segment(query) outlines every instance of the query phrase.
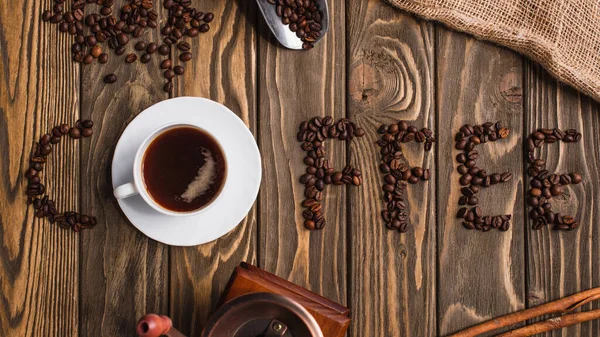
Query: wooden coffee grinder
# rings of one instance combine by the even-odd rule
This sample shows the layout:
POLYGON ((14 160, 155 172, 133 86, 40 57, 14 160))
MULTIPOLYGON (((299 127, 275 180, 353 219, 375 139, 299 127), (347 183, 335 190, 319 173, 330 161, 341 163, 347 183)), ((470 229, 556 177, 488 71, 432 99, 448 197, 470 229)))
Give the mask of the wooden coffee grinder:
MULTIPOLYGON (((242 262, 234 271, 222 296, 218 308, 208 321, 200 337, 343 337, 350 323, 349 309, 249 264, 242 262)), ((138 323, 137 332, 140 337, 157 337, 164 335, 171 337, 185 337, 173 327, 169 317, 151 314, 143 317, 138 323)))

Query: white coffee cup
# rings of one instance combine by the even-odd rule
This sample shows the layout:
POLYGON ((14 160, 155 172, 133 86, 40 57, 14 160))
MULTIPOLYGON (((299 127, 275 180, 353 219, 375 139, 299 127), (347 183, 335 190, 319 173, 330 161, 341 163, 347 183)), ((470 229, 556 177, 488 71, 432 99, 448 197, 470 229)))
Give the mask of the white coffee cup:
POLYGON ((146 203, 157 211, 164 214, 172 216, 192 216, 204 212, 217 202, 227 185, 230 170, 226 169, 223 185, 216 197, 208 204, 196 210, 188 212, 178 212, 165 208, 155 201, 148 192, 143 177, 143 164, 144 156, 150 144, 160 135, 169 130, 184 127, 189 127, 197 129, 211 136, 219 145, 223 154, 226 164, 227 162, 227 155, 224 150, 219 141, 214 135, 207 130, 197 125, 192 125, 188 123, 184 123, 179 122, 165 125, 152 132, 142 143, 138 149, 135 156, 133 168, 133 181, 126 184, 121 185, 114 189, 113 194, 118 199, 122 199, 131 197, 137 195, 141 196, 146 203))

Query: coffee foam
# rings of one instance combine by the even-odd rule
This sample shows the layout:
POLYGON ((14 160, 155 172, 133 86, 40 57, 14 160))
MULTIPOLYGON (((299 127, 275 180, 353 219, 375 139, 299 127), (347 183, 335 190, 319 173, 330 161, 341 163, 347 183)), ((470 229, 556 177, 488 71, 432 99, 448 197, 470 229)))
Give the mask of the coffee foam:
POLYGON ((216 163, 210 151, 202 148, 202 153, 205 158, 205 163, 198 171, 196 176, 188 185, 185 192, 181 195, 181 199, 186 202, 190 203, 196 198, 204 194, 210 187, 214 179, 216 167, 216 163))

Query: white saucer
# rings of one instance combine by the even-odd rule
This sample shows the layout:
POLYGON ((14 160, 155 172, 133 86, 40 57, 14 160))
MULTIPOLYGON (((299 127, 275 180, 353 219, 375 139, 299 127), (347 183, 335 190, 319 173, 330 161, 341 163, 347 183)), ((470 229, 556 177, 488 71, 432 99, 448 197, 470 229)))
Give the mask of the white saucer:
POLYGON ((175 217, 160 213, 152 208, 138 195, 118 200, 121 209, 133 225, 150 238, 169 245, 182 246, 194 246, 212 241, 228 233, 240 223, 248 213, 257 197, 262 173, 260 153, 254 137, 241 119, 225 106, 207 99, 191 97, 182 97, 163 101, 148 108, 138 115, 125 129, 116 147, 112 164, 112 177, 113 189, 133 180, 133 164, 137 149, 148 135, 163 125, 174 122, 184 122, 201 126, 209 130, 218 140, 227 156, 227 165, 230 174, 218 199, 204 212, 193 216, 175 217))

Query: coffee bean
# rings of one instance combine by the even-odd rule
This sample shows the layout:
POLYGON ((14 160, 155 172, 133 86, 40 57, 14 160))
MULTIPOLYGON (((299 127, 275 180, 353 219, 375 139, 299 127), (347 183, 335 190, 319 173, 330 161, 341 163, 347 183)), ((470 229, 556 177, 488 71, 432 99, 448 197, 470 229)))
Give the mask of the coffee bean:
POLYGON ((128 35, 124 33, 119 33, 121 34, 117 34, 117 40, 119 45, 123 46, 129 43, 130 39, 128 35))
POLYGON ((175 69, 174 70, 177 75, 181 75, 184 74, 185 70, 186 69, 182 66, 177 66, 173 68, 175 69))
POLYGON ((526 201, 529 206, 535 207, 539 205, 539 199, 537 197, 533 196, 529 196, 526 201))
POLYGON ((419 167, 416 167, 412 169, 412 175, 418 178, 421 178, 419 177, 423 176, 423 169, 419 167))
POLYGON ((146 53, 145 53, 141 56, 140 61, 145 64, 150 62, 151 60, 151 55, 146 53))
POLYGON ((79 129, 75 128, 70 128, 69 132, 69 136, 74 139, 79 139, 81 137, 81 133, 79 129))
POLYGON ((183 62, 187 62, 191 60, 192 58, 192 53, 190 52, 185 52, 181 54, 180 53, 179 59, 183 62))
POLYGON ((473 196, 471 197, 469 197, 467 203, 469 205, 477 205, 479 203, 479 199, 477 197, 473 196))
POLYGON ((126 50, 127 49, 123 46, 118 46, 115 50, 115 54, 119 55, 119 56, 124 54, 126 50))
MULTIPOLYGON (((152 55, 150 54, 154 54, 159 48, 156 43, 150 43, 146 48, 146 53, 152 55)), ((170 50, 165 54, 162 55, 164 55, 169 54, 170 50)), ((168 49, 168 46, 167 47, 168 49)))
POLYGON ((116 82, 117 80, 117 76, 114 74, 109 74, 104 77, 104 82, 108 84, 111 84, 116 82))
POLYGON ((142 41, 135 43, 135 50, 140 51, 142 51, 146 49, 146 43, 142 41))
POLYGON ((172 61, 170 59, 166 59, 161 62, 161 68, 164 69, 168 69, 172 67, 172 61))
POLYGON ((109 58, 108 54, 104 53, 103 53, 98 56, 98 62, 101 64, 106 64, 108 62, 109 58))
POLYGON ((125 61, 128 63, 132 63, 136 61, 137 59, 137 55, 133 53, 131 53, 127 55, 125 61))
POLYGON ((462 175, 459 181, 461 185, 465 186, 470 184, 471 180, 472 180, 472 176, 471 175, 467 173, 467 174, 462 175))
POLYGON ((166 55, 170 54, 170 48, 167 44, 163 44, 159 47, 158 52, 162 55, 166 55))
POLYGON ((582 180, 582 176, 576 173, 571 173, 570 176, 572 185, 573 184, 579 184, 582 180))
POLYGON ((311 220, 305 220, 304 223, 304 227, 309 230, 314 230, 316 229, 315 224, 315 222, 311 220))
POLYGON ((190 50, 191 49, 191 45, 187 42, 181 41, 177 46, 180 51, 182 51, 186 52, 190 50))
POLYGON ((173 90, 173 83, 172 81, 168 81, 163 87, 163 90, 166 92, 171 93, 173 90))

